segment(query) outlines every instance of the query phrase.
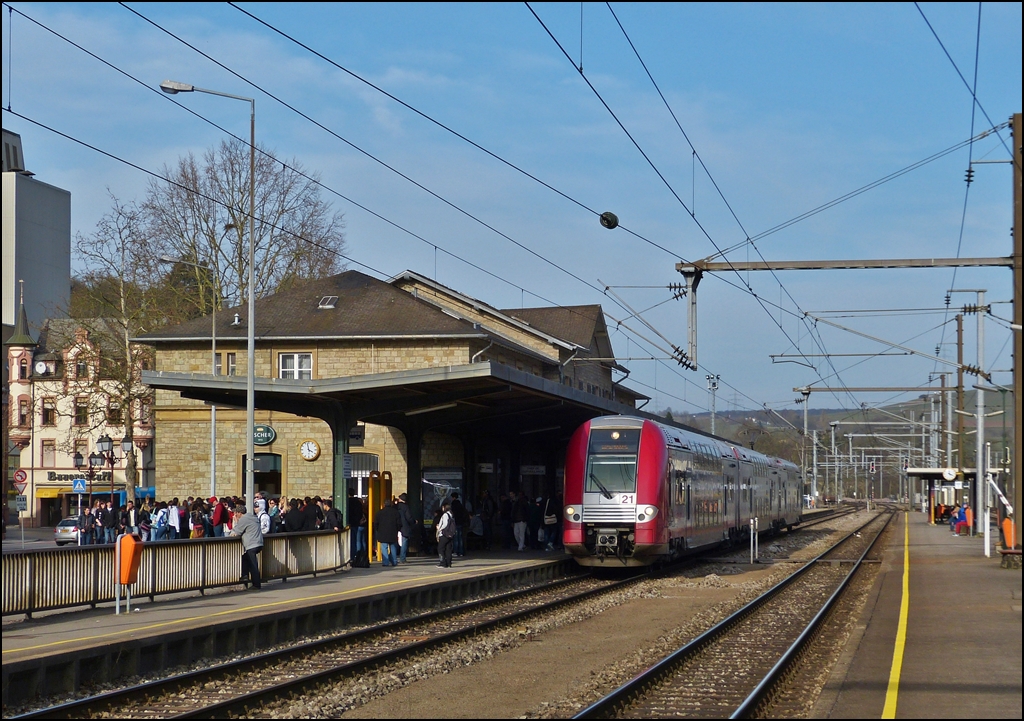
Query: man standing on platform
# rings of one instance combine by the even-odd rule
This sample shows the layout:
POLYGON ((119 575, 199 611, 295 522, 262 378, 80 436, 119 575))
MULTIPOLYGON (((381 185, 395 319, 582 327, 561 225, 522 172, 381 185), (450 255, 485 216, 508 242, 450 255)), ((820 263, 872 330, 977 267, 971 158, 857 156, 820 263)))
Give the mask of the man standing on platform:
POLYGON ((213 537, 220 537, 224 536, 224 527, 227 520, 228 513, 225 504, 215 496, 211 496, 209 502, 213 507, 211 516, 212 532, 213 537))
POLYGON ((517 550, 521 552, 526 550, 527 534, 527 524, 529 517, 529 503, 524 492, 511 493, 513 505, 512 508, 512 517, 514 537, 517 545, 517 550))
POLYGON ((393 506, 390 499, 385 499, 383 508, 375 515, 373 523, 374 540, 379 542, 381 546, 381 560, 384 567, 398 565, 397 552, 398 535, 401 525, 401 521, 398 509, 393 506))
POLYGON ((261 589, 261 581, 258 556, 263 547, 264 541, 259 520, 254 513, 246 513, 244 505, 240 503, 236 508, 234 514, 234 521, 229 535, 241 536, 243 548, 241 567, 241 577, 243 581, 248 577, 256 591, 261 589))
POLYGON ((443 568, 450 568, 452 564, 452 551, 455 534, 455 523, 450 510, 450 502, 446 499, 442 504, 441 509, 441 513, 438 519, 436 531, 436 536, 438 547, 439 562, 438 567, 443 568))
POLYGON ((400 516, 402 539, 399 554, 399 563, 406 563, 410 540, 415 532, 416 527, 415 518, 407 502, 408 497, 406 493, 401 493, 398 498, 397 508, 400 516))

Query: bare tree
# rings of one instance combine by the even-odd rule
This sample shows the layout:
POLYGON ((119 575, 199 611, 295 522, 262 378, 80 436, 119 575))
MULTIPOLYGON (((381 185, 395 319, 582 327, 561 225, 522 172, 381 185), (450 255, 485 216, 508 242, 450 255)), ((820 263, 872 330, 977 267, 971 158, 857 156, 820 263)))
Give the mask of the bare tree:
MULTIPOLYGON (((200 162, 191 154, 180 159, 176 166, 163 168, 171 184, 151 182, 143 205, 149 234, 160 253, 209 267, 213 275, 193 267, 193 280, 197 288, 186 285, 188 297, 206 313, 216 304, 240 305, 247 296, 249 233, 249 147, 233 139, 205 152, 200 162)), ((261 148, 256 159, 255 256, 256 296, 266 296, 299 282, 332 275, 343 269, 340 254, 344 251, 343 216, 320 197, 319 187, 294 159, 285 167, 270 151, 261 148)))
MULTIPOLYGON (((51 325, 49 347, 66 349, 65 372, 65 394, 74 401, 67 407, 75 416, 71 434, 77 438, 97 428, 123 427, 125 437, 134 441, 135 424, 147 419, 154 391, 141 382, 141 371, 151 366, 151 350, 130 340, 150 327, 166 322, 159 300, 159 285, 155 285, 156 262, 142 209, 133 203, 125 204, 112 195, 112 208, 99 222, 95 233, 89 236, 77 235, 75 244, 76 254, 86 269, 82 278, 78 279, 72 297, 71 320, 51 325)), ((133 500, 138 477, 136 452, 131 450, 125 464, 127 499, 133 500)))

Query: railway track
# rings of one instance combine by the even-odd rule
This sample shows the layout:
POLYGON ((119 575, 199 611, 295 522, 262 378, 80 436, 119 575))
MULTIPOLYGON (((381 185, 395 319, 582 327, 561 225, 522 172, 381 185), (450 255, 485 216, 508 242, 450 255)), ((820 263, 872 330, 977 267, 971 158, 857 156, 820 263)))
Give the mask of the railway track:
POLYGON ((262 654, 49 707, 9 718, 221 718, 253 712, 271 701, 309 691, 318 685, 362 673, 467 637, 521 621, 529 617, 602 595, 649 578, 649 574, 638 574, 625 579, 613 580, 576 577, 435 611, 369 628, 262 654))
POLYGON ((739 611, 576 715, 575 718, 666 718, 683 716, 744 718, 758 715, 777 693, 794 661, 814 636, 814 632, 870 552, 894 513, 884 511, 739 611))

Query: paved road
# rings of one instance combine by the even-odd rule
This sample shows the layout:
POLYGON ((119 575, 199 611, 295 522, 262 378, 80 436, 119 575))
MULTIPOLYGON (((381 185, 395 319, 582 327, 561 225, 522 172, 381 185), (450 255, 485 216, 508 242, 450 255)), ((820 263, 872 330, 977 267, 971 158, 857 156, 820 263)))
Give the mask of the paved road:
MULTIPOLYGON (((54 527, 26 527, 24 531, 24 545, 26 549, 48 546, 55 547, 53 537, 54 527)), ((21 550, 22 546, 22 532, 18 526, 8 526, 5 538, 2 543, 3 551, 21 550)))

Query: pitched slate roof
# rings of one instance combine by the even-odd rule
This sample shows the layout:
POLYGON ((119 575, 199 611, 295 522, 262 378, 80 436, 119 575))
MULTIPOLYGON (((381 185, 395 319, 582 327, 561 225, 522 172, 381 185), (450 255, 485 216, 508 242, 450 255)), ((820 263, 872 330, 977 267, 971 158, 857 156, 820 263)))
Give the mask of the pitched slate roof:
POLYGON ((508 309, 500 312, 523 321, 540 331, 585 348, 590 348, 600 320, 603 331, 603 313, 600 305, 593 305, 508 309))
MULTIPOLYGON (((364 338, 483 336, 483 332, 464 320, 456 318, 398 288, 357 271, 348 271, 309 283, 256 301, 256 337, 263 339, 364 338), (332 309, 320 309, 321 298, 338 296, 332 309)), ((208 339, 210 335, 210 319, 206 316, 140 336, 137 340, 148 343, 208 339)), ((247 304, 217 312, 217 339, 243 339, 247 337, 247 304), (240 320, 238 325, 233 324, 236 313, 240 320)))

